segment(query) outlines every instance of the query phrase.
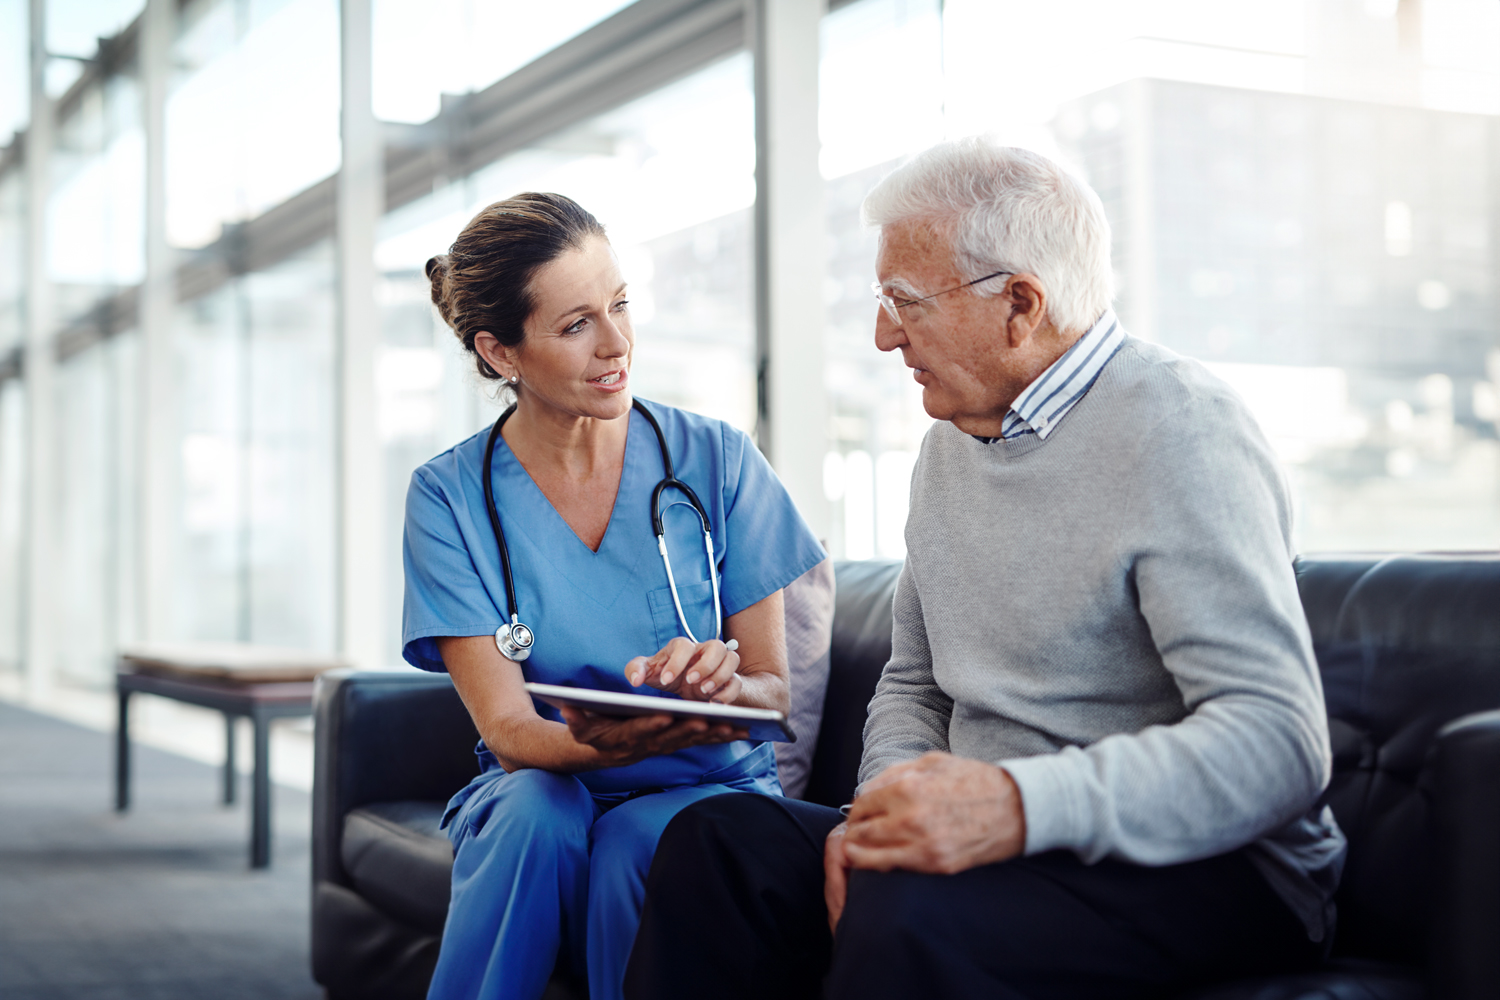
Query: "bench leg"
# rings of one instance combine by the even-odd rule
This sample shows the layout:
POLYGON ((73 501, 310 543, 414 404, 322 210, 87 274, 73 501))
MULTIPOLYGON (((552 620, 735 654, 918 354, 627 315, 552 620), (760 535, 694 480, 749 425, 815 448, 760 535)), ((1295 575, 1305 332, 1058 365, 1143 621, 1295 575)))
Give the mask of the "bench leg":
POLYGON ((270 808, 269 749, 269 719, 258 711, 251 715, 254 732, 254 755, 252 785, 251 834, 251 868, 267 868, 270 861, 270 808))
POLYGON ((118 711, 115 770, 115 810, 121 812, 126 811, 130 804, 130 790, 131 768, 129 732, 129 701, 131 692, 120 689, 117 693, 118 701, 118 711))
POLYGON ((223 803, 230 806, 235 802, 237 785, 236 762, 236 717, 226 712, 224 716, 225 726, 225 759, 223 777, 223 803))

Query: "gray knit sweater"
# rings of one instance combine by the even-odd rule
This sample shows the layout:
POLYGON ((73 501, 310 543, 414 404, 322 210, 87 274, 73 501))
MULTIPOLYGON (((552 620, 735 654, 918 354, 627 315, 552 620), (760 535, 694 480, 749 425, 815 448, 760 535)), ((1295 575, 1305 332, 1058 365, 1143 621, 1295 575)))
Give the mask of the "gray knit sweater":
POLYGON ((1326 935, 1345 845, 1329 811, 1315 806, 1330 776, 1331 757, 1320 683, 1292 569, 1289 496, 1273 455, 1249 412, 1231 390, 1196 363, 1131 337, 1045 442, 1033 434, 986 444, 941 421, 928 433, 913 475, 906 561, 895 595, 892 655, 871 702, 860 778, 863 783, 891 764, 937 749, 1004 765, 1020 788, 1027 824, 1026 854, 1067 848, 1089 863, 1108 857, 1161 866, 1208 857, 1253 844, 1250 857, 1319 941, 1326 935))

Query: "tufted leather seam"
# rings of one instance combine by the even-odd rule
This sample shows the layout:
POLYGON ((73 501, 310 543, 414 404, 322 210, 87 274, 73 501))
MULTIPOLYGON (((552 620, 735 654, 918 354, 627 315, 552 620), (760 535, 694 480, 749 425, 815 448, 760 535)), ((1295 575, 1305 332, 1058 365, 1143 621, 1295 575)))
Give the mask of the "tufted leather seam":
MULTIPOLYGON (((1347 590, 1335 620, 1333 632, 1335 641, 1341 641, 1354 599, 1380 569, 1401 559, 1399 555, 1392 555, 1378 561, 1362 574, 1347 590)), ((1368 719, 1370 711, 1368 700, 1370 674, 1374 666, 1373 660, 1374 652, 1370 641, 1362 638, 1360 642, 1362 661, 1357 702, 1360 714, 1368 719)))
MULTIPOLYGON (((1346 590, 1334 620, 1331 639, 1336 643, 1341 640, 1354 596, 1379 568, 1397 557, 1392 556, 1378 561, 1368 569, 1346 590)), ((1362 641, 1361 646, 1361 669, 1358 680, 1358 690, 1356 701, 1361 715, 1368 718, 1368 680, 1372 664, 1370 660, 1371 652, 1362 641)), ((1379 773, 1379 752, 1370 739, 1367 732, 1361 731, 1361 760, 1353 770, 1362 771, 1372 776, 1379 773)), ((1369 814, 1371 807, 1370 799, 1374 791, 1374 780, 1366 780, 1360 793, 1356 812, 1360 828, 1364 826, 1363 820, 1369 814)), ((1325 787, 1323 797, 1327 796, 1332 784, 1331 779, 1329 787, 1325 787)))

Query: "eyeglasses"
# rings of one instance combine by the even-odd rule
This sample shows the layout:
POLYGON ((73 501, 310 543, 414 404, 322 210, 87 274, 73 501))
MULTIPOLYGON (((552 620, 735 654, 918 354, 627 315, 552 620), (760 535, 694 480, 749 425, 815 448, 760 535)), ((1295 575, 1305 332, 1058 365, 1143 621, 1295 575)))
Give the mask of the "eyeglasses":
POLYGON ((998 276, 1015 274, 1016 272, 1001 270, 955 287, 916 299, 898 299, 884 292, 880 282, 873 282, 871 286, 876 298, 894 323, 901 325, 903 321, 898 311, 900 308, 932 299, 944 294, 974 285, 998 276))

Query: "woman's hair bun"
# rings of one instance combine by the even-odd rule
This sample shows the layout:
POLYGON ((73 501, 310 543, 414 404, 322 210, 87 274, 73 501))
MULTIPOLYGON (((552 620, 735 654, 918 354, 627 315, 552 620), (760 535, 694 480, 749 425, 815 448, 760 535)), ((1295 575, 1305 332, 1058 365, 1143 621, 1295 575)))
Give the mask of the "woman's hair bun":
POLYGON ((445 322, 452 328, 455 322, 449 292, 450 257, 446 254, 432 256, 426 263, 425 270, 431 286, 430 293, 431 299, 445 322))
POLYGON ((582 249, 591 238, 605 238, 604 229, 593 216, 568 197, 551 193, 526 192, 484 208, 465 227, 447 253, 431 257, 424 267, 432 286, 432 301, 468 351, 474 354, 480 375, 491 380, 499 377, 476 353, 473 340, 480 331, 488 332, 504 347, 517 347, 524 339, 524 325, 534 306, 531 283, 538 271, 563 253, 582 249))

